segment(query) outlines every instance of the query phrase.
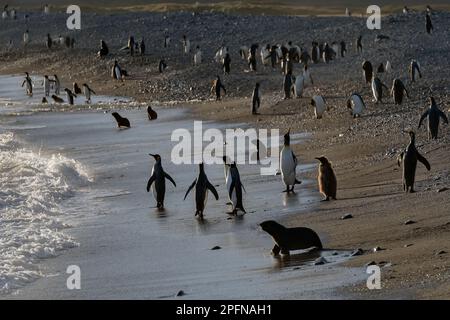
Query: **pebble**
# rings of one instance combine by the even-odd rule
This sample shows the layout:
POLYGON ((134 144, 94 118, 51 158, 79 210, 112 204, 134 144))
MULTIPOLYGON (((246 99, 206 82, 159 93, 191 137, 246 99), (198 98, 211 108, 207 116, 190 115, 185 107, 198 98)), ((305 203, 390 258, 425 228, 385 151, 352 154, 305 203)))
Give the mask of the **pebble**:
POLYGON ((211 248, 211 250, 218 250, 222 248, 219 246, 213 246, 215 247, 211 248))
POLYGON ((416 222, 412 220, 408 220, 404 222, 404 225, 410 225, 416 223, 416 222))
POLYGON ((354 217, 350 214, 347 214, 343 216, 342 215, 341 220, 343 220, 350 219, 354 217))
POLYGON ((446 188, 448 187, 444 187, 437 190, 438 193, 444 192, 450 189, 446 188))
POLYGON ((183 290, 179 290, 176 294, 176 297, 183 296, 185 295, 185 292, 183 290))
POLYGON ((363 250, 360 248, 359 248, 355 250, 351 253, 351 256, 358 256, 363 254, 363 250))
POLYGON ((324 257, 320 257, 314 261, 314 265, 322 265, 328 263, 328 262, 324 257))
POLYGON ((436 255, 440 255, 448 253, 447 252, 443 250, 441 250, 437 252, 436 255))
POLYGON ((377 264, 375 261, 371 261, 365 264, 366 267, 374 265, 378 265, 377 264))
POLYGON ((374 248, 373 247, 373 252, 377 252, 379 251, 386 250, 378 246, 374 248))

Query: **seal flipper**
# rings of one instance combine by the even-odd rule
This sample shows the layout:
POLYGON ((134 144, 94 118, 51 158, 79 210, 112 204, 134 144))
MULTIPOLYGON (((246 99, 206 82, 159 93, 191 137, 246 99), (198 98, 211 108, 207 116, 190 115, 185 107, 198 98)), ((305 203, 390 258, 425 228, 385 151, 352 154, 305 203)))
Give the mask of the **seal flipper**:
POLYGON ((431 167, 429 163, 426 158, 424 158, 418 151, 417 154, 417 160, 421 162, 427 169, 429 172, 431 168, 431 167))
MULTIPOLYGON (((219 201, 219 197, 217 192, 213 185, 208 181, 206 183, 206 188, 210 190, 213 194, 217 201, 218 199, 219 201)), ((230 188, 231 190, 233 189, 231 188, 230 188)))
POLYGON ((156 176, 157 175, 153 174, 148 181, 147 186, 147 192, 151 191, 150 190, 150 188, 152 184, 156 179, 156 176))
POLYGON ((185 195, 183 200, 185 200, 188 194, 193 188, 196 184, 197 180, 196 178, 194 181, 188 189, 185 195))
POLYGON ((176 187, 176 183, 175 182, 171 176, 165 172, 164 173, 165 178, 166 178, 171 181, 174 186, 176 187))

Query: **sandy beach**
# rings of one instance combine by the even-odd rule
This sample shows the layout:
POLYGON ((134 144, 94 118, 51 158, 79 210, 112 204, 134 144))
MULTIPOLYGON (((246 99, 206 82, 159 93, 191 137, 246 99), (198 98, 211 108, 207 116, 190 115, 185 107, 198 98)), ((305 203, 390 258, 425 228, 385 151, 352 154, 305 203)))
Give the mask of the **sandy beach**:
MULTIPOLYGON (((450 241, 450 224, 449 125, 440 124, 439 139, 428 141, 426 129, 417 127, 420 116, 427 108, 429 95, 433 95, 442 111, 449 113, 450 83, 446 74, 450 66, 448 59, 450 14, 446 12, 433 12, 434 34, 426 35, 424 13, 383 16, 381 31, 367 30, 364 19, 355 17, 252 16, 217 13, 128 13, 98 14, 89 12, 84 15, 82 31, 64 31, 66 14, 54 13, 42 20, 37 13, 30 16, 31 43, 25 50, 21 43, 23 28, 19 21, 1 21, 0 43, 13 40, 15 47, 0 54, 0 72, 5 75, 17 75, 27 70, 34 77, 57 73, 68 88, 73 81, 87 82, 102 96, 131 97, 135 102, 117 106, 137 127, 118 133, 109 113, 80 107, 74 113, 34 112, 12 119, 10 115, 2 117, 3 130, 11 125, 32 126, 27 130, 15 130, 25 144, 39 149, 44 142, 46 153, 59 152, 93 170, 98 178, 93 184, 82 183, 77 195, 64 205, 76 209, 70 201, 86 196, 92 209, 79 209, 87 215, 68 220, 71 249, 41 264, 48 276, 29 283, 7 298, 169 298, 181 289, 188 293, 185 298, 228 298, 240 287, 240 298, 269 298, 442 299, 450 298, 450 241), (250 185, 247 197, 249 212, 243 222, 227 220, 224 189, 219 201, 209 199, 210 225, 204 230, 193 217, 193 202, 186 208, 178 202, 189 183, 194 179, 197 168, 177 168, 165 157, 164 165, 168 172, 178 172, 181 188, 169 189, 167 217, 156 217, 150 206, 151 196, 144 190, 151 163, 146 155, 155 146, 167 155, 171 145, 162 147, 158 137, 142 138, 149 132, 168 138, 172 127, 190 125, 195 118, 221 128, 241 126, 271 129, 309 135, 293 146, 301 165, 297 175, 306 182, 299 187, 297 195, 284 200, 279 176, 264 178, 264 185, 253 167, 240 169, 250 185), (305 89, 304 99, 283 100, 281 71, 258 63, 258 72, 249 72, 237 52, 242 45, 289 42, 309 48, 311 41, 347 41, 347 57, 311 65, 314 86, 305 89), (340 252, 343 260, 323 266, 312 266, 315 256, 305 262, 277 266, 277 260, 270 256, 271 239, 255 226, 268 217, 288 226, 306 226, 318 232, 327 248, 340 252), (361 63, 368 59, 376 66, 389 60, 393 67, 392 73, 380 73, 381 80, 389 87, 397 76, 406 84, 410 97, 398 107, 387 94, 382 104, 373 103, 370 87, 363 82, 361 63), (397 156, 407 145, 409 137, 401 131, 410 127, 417 131, 417 147, 431 164, 431 172, 419 164, 416 176, 416 193, 406 195, 402 190, 401 171, 396 162, 397 156), (313 158, 324 154, 331 161, 338 180, 338 201, 321 202, 316 181, 317 161, 313 158), (174 257, 183 257, 180 264, 194 268, 203 266, 177 250, 187 234, 192 255, 214 263, 202 269, 204 277, 200 279, 189 273, 164 281, 164 275, 152 271, 167 265, 167 273, 181 273, 174 257), (64 268, 69 261, 78 261, 89 276, 89 290, 77 293, 60 286, 65 280, 64 268), (74 36, 77 42, 74 49, 57 48, 48 52, 43 45, 47 32, 55 36, 60 34, 74 36), (138 39, 145 36, 147 55, 131 57, 119 51, 131 33, 138 39), (363 95, 367 108, 362 117, 353 120, 345 105, 346 100, 353 91, 363 95), (371 261, 382 267, 382 290, 367 290, 365 267, 371 261), (182 54, 181 37, 187 33, 193 46, 200 45, 204 55, 204 63, 193 67, 190 55, 182 54), (229 47, 232 60, 231 73, 223 76, 219 64, 212 59, 221 44, 229 47), (313 94, 323 94, 329 109, 322 119, 315 119, 309 102, 313 94), (251 116, 250 97, 255 81, 261 82, 263 95, 260 115, 251 116), (210 83, 220 73, 227 91, 223 101, 215 102, 209 94, 210 83), (116 58, 131 76, 123 82, 110 80, 110 67, 116 58), (408 80, 407 69, 412 58, 420 61, 423 77, 413 84, 408 80), (146 120, 145 108, 137 107, 154 105, 161 116, 162 128, 146 120), (112 53, 102 61, 95 56, 101 38, 107 41, 112 53), (146 243, 169 241, 173 252, 169 254, 162 243, 145 256, 146 243), (363 34, 363 54, 356 53, 354 41, 363 34), (162 74, 158 74, 158 62, 164 56, 169 68, 162 74), (365 250, 363 255, 349 259, 348 253, 357 248, 365 250), (165 33, 171 35, 172 45, 167 49, 162 46, 165 33), (213 293, 210 282, 218 278, 221 291, 213 293), (119 153, 111 152, 116 136, 120 136, 119 153), (388 35, 390 39, 374 42, 378 34, 388 35), (179 233, 185 236, 164 238, 164 234, 179 233), (208 250, 216 244, 224 248, 216 252, 208 250), (125 268, 127 259, 134 259, 134 263, 125 268), (91 135, 98 135, 101 146, 91 135), (341 220, 348 213, 354 218, 341 220), (231 268, 220 268, 229 261, 231 268), (299 284, 310 289, 295 289, 299 284)), ((223 186, 223 168, 212 166, 206 170, 211 179, 223 186)), ((294 75, 300 71, 300 65, 294 65, 294 75)))

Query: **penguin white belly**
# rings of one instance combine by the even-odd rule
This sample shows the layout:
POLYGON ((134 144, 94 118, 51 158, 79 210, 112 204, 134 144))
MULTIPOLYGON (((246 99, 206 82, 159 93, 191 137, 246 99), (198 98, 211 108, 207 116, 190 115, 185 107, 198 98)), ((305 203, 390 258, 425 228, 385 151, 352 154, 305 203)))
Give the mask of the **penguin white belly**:
POLYGON ((377 91, 377 87, 375 81, 372 80, 371 86, 372 88, 372 92, 375 100, 378 101, 379 99, 378 93, 377 91))
POLYGON ((296 163, 293 157, 292 150, 288 147, 284 147, 281 152, 280 155, 280 162, 282 179, 286 186, 287 185, 293 185, 295 184, 296 176, 296 163))
POLYGON ((117 65, 114 69, 115 74, 116 78, 117 79, 121 80, 120 79, 122 78, 120 69, 117 65))
POLYGON ((312 98, 315 102, 315 114, 316 118, 321 118, 325 110, 325 103, 322 97, 320 96, 313 96, 313 98, 312 98))
POLYGON ((86 98, 86 100, 90 100, 91 99, 91 95, 90 90, 86 89, 84 89, 84 93, 86 98))
POLYGON ((355 115, 359 115, 363 112, 364 108, 364 104, 362 102, 359 98, 360 97, 352 97, 353 107, 353 114, 355 115))
MULTIPOLYGON (((156 186, 156 182, 153 182, 151 188, 152 193, 154 197, 155 201, 157 201, 157 194, 155 184, 156 186)), ((154 166, 152 169, 151 176, 153 176, 154 172, 154 166)))
POLYGON ((337 45, 333 45, 332 48, 335 53, 336 53, 335 57, 338 58, 339 56, 339 54, 337 54, 339 51, 339 46, 337 45))
POLYGON ((296 78, 294 89, 296 98, 297 97, 301 97, 303 92, 304 83, 304 79, 302 75, 298 75, 296 78))
POLYGON ((310 86, 311 86, 312 83, 310 74, 309 70, 303 72, 304 84, 305 87, 310 86))

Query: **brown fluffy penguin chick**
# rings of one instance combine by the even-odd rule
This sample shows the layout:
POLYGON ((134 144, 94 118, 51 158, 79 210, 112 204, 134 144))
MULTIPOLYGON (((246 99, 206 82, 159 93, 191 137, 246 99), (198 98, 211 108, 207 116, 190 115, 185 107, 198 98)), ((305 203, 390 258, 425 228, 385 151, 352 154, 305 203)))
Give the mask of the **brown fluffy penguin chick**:
POLYGON ((318 177, 319 191, 326 197, 322 200, 327 202, 330 198, 336 200, 337 184, 337 180, 330 163, 327 158, 323 157, 314 158, 320 161, 318 173, 318 177))

